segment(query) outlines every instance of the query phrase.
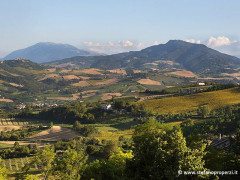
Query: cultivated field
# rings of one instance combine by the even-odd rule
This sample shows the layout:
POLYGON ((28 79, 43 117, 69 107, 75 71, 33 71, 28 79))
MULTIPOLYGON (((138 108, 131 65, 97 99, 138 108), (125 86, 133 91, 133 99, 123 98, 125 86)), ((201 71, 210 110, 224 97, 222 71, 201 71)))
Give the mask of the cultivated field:
POLYGON ((240 103, 240 88, 236 87, 237 88, 233 88, 229 89, 210 92, 201 93, 197 94, 181 96, 177 97, 170 97, 145 101, 139 102, 137 103, 144 103, 147 107, 148 108, 159 114, 166 114, 170 112, 175 113, 180 113, 195 110, 201 105, 208 105, 211 109, 215 109, 223 107, 228 105, 232 105, 240 103))
POLYGON ((113 73, 126 75, 127 74, 125 70, 123 69, 115 69, 111 70, 107 70, 112 73, 113 73))
POLYGON ((85 87, 91 85, 86 81, 78 81, 80 82, 71 84, 72 86, 76 86, 85 87))
POLYGON ((184 70, 185 71, 177 71, 169 73, 167 74, 172 75, 174 75, 184 77, 189 77, 187 78, 193 77, 197 77, 193 72, 184 70))
POLYGON ((2 99, 1 97, 0 102, 13 102, 13 100, 9 99, 2 99))
POLYGON ((80 136, 80 134, 75 131, 68 128, 66 128, 58 126, 53 126, 52 128, 45 131, 43 131, 28 138, 27 139, 27 140, 32 141, 40 141, 38 140, 45 141, 57 141, 65 139, 70 139, 74 138, 78 136, 80 136))
POLYGON ((74 97, 47 97, 47 99, 51 100, 55 100, 68 101, 75 100, 74 97))
POLYGON ((40 81, 50 78, 59 78, 61 76, 58 74, 49 74, 45 75, 41 80, 40 78, 40 81))
POLYGON ((162 83, 160 82, 149 79, 139 79, 141 80, 137 81, 138 83, 146 85, 162 85, 162 83))
POLYGON ((75 75, 65 75, 64 77, 63 75, 64 80, 70 80, 74 79, 78 79, 80 78, 75 75))
POLYGON ((3 131, 11 131, 13 128, 15 130, 20 129, 20 126, 16 126, 11 125, 7 126, 0 126, 0 132, 3 131))
POLYGON ((11 85, 15 87, 23 87, 23 85, 14 83, 8 83, 11 85))
POLYGON ((91 69, 84 69, 72 71, 74 72, 71 74, 76 74, 74 75, 81 74, 86 74, 97 75, 101 75, 101 73, 102 75, 101 70, 93 68, 89 68, 91 69))
POLYGON ((97 82, 96 85, 101 85, 114 84, 118 82, 118 80, 116 79, 108 79, 108 80, 100 82, 97 82))
POLYGON ((102 93, 101 99, 105 101, 106 100, 108 100, 112 98, 112 96, 114 96, 119 97, 123 95, 120 93, 104 93, 103 95, 102 93))

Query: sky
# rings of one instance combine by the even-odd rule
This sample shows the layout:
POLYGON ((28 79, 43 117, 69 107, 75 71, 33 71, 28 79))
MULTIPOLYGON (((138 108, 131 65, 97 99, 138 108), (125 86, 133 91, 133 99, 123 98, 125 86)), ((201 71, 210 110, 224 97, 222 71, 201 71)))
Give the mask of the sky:
POLYGON ((11 51, 24 48, 39 42, 50 42, 70 44, 82 49, 87 49, 109 54, 133 50, 138 50, 152 45, 165 43, 169 40, 174 39, 179 39, 196 43, 202 43, 210 47, 232 55, 240 55, 240 25, 239 21, 240 13, 239 9, 240 5, 240 0, 0 0, 0 58, 11 52, 11 51))

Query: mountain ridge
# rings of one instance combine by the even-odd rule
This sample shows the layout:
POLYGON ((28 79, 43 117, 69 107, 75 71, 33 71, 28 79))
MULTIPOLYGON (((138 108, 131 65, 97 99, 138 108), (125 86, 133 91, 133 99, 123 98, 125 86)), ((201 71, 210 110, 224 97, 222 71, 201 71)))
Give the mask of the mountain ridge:
POLYGON ((89 68, 111 69, 120 68, 130 68, 137 69, 156 68, 156 69, 169 67, 166 62, 170 60, 172 64, 172 68, 181 68, 186 69, 192 71, 196 73, 218 73, 225 72, 227 68, 234 69, 240 67, 240 60, 239 58, 222 53, 208 47, 202 44, 196 44, 187 42, 180 40, 169 40, 166 44, 162 44, 156 45, 143 49, 139 51, 133 51, 122 53, 110 55, 102 56, 95 56, 87 57, 79 56, 56 61, 50 62, 45 64, 56 66, 61 66, 61 64, 72 64, 68 67, 89 68), (152 66, 155 64, 156 67, 152 66))
POLYGON ((49 42, 40 42, 31 46, 21 49, 12 52, 7 55, 2 59, 7 60, 18 58, 23 58, 28 59, 34 62, 40 63, 67 58, 81 55, 82 56, 102 55, 93 51, 81 50, 73 46, 68 44, 64 44, 49 42))

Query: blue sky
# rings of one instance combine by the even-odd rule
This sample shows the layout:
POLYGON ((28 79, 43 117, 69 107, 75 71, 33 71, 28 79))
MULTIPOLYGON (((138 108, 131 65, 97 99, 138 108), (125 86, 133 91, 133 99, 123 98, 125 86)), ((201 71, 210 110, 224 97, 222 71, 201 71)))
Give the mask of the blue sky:
POLYGON ((1 44, 0 49, 0 58, 11 51, 29 46, 38 42, 47 42, 66 43, 71 44, 77 47, 110 53, 140 49, 158 43, 164 43, 171 39, 178 39, 187 40, 191 42, 198 42, 206 44, 213 48, 219 49, 235 55, 240 53, 240 25, 239 21, 240 13, 239 9, 240 5, 240 0, 0 0, 0 40, 1 44))

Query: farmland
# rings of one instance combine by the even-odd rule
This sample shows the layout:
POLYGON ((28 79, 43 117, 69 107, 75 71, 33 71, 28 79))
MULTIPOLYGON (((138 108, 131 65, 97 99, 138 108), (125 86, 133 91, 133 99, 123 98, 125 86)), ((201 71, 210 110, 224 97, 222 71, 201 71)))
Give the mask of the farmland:
POLYGON ((145 104, 147 108, 153 110, 155 113, 160 114, 166 114, 170 112, 175 113, 181 113, 195 110, 201 105, 208 105, 210 109, 216 109, 229 105, 239 104, 240 102, 240 91, 239 87, 229 89, 210 92, 206 92, 197 94, 189 95, 174 97, 170 97, 159 99, 150 100, 142 102, 138 102, 141 104, 141 103, 145 104))
POLYGON ((40 141, 38 140, 45 141, 58 141, 64 139, 72 139, 78 136, 80 136, 80 134, 70 129, 58 126, 53 126, 52 128, 45 131, 39 132, 39 133, 32 136, 28 138, 27 139, 27 140, 32 141, 40 141))
MULTIPOLYGON (((199 77, 190 71, 186 71, 181 69, 168 69, 146 70, 142 70, 138 69, 130 70, 123 68, 119 69, 105 70, 95 68, 83 69, 69 69, 39 65, 28 60, 11 60, 3 62, 0 67, 2 75, 0 78, 1 87, 0 88, 0 107, 10 106, 11 108, 21 103, 31 104, 34 103, 44 103, 61 104, 77 100, 94 102, 101 100, 106 100, 111 99, 110 96, 106 97, 107 93, 116 94, 120 93, 122 97, 139 97, 139 92, 143 92, 147 89, 152 90, 160 90, 165 88, 187 84, 191 84, 200 81, 199 77), (97 91, 95 93, 84 95, 85 91, 97 91)), ((231 78, 223 76, 220 80, 232 80, 231 78)), ((207 76, 203 78, 208 78, 207 76)))

